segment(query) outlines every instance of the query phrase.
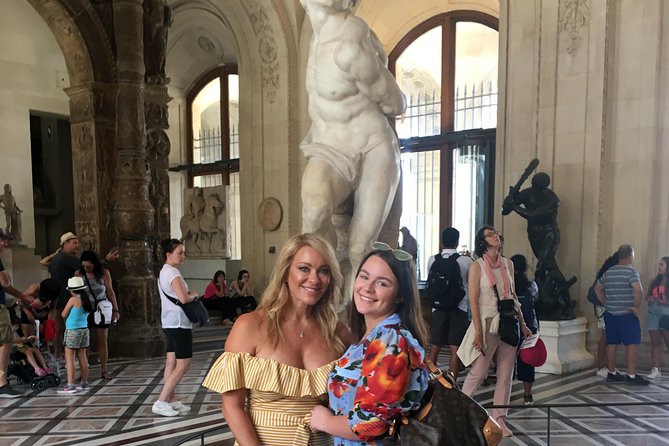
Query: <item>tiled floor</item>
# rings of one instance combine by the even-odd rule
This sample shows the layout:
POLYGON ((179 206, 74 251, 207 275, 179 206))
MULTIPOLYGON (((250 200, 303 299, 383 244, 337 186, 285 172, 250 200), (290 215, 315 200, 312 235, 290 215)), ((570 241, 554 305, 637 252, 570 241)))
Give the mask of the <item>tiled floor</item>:
MULTIPOLYGON (((220 413, 220 396, 209 392, 199 385, 219 352, 195 353, 192 367, 176 391, 179 397, 193 408, 189 416, 171 419, 158 417, 151 413, 151 406, 159 394, 162 377, 162 359, 130 363, 115 363, 111 368, 116 378, 106 382, 95 381, 88 392, 65 396, 57 394, 53 388, 40 392, 27 392, 25 397, 14 400, 0 400, 0 446, 19 445, 133 445, 169 446, 191 434, 218 426, 226 428, 217 435, 207 438, 206 445, 231 445, 233 440, 220 413)), ((502 445, 596 445, 637 446, 669 445, 669 406, 643 405, 639 406, 572 408, 555 408, 551 409, 550 444, 547 438, 547 408, 519 408, 511 410, 508 425, 515 433, 514 437, 503 440, 502 445)), ((591 369, 565 377, 539 375, 533 393, 537 404, 640 402, 669 402, 669 378, 657 381, 645 388, 625 385, 606 385, 591 369)), ((491 404, 492 387, 483 387, 476 398, 484 404, 491 404)), ((522 385, 514 383, 512 403, 522 405, 522 385)), ((93 366, 91 376, 98 376, 100 371, 93 366)))

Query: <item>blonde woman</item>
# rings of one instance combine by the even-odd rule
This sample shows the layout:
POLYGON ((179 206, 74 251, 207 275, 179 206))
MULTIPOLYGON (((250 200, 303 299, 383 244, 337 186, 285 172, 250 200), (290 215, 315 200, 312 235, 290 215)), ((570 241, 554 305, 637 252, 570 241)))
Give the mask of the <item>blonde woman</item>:
POLYGON ((256 311, 242 315, 236 321, 226 342, 226 352, 221 355, 209 371, 203 385, 222 394, 222 413, 239 445, 315 445, 332 446, 332 438, 327 434, 309 430, 309 416, 311 408, 327 395, 328 375, 349 342, 349 331, 345 324, 336 321, 335 305, 340 296, 342 278, 334 250, 322 237, 314 234, 305 234, 291 237, 281 250, 268 286, 256 311), (248 408, 244 405, 248 397, 248 408))

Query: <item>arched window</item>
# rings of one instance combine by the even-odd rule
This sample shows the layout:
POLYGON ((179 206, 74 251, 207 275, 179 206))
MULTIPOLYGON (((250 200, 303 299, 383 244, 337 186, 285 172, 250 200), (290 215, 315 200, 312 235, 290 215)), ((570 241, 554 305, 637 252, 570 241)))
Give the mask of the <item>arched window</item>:
POLYGON ((194 187, 229 186, 228 205, 226 211, 229 215, 228 239, 231 245, 231 257, 235 259, 241 258, 239 168, 239 78, 236 65, 227 65, 216 68, 202 76, 187 93, 187 106, 188 156, 187 165, 180 166, 179 170, 187 169, 189 186, 194 187))
POLYGON ((419 274, 422 279, 427 278, 427 258, 439 251, 441 230, 448 226, 456 227, 461 233, 461 249, 471 249, 476 230, 483 224, 492 222, 495 132, 497 116, 498 22, 494 17, 476 11, 455 11, 436 16, 417 26, 402 39, 389 55, 389 65, 407 98, 408 109, 396 124, 402 147, 403 191, 403 211, 401 225, 409 228, 419 243, 419 274))

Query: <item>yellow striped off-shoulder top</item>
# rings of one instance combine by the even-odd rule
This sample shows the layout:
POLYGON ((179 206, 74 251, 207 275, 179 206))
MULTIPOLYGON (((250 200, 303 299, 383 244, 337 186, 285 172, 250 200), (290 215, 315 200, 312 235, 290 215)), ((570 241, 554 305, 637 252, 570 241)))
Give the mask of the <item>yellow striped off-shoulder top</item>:
POLYGON ((316 370, 306 370, 284 364, 271 359, 256 357, 244 352, 225 352, 214 362, 202 385, 215 392, 221 393, 242 388, 248 389, 248 414, 263 445, 282 446, 331 446, 333 440, 328 434, 311 431, 308 425, 310 413, 314 405, 318 404, 326 397, 328 376, 337 361, 326 364, 316 370))

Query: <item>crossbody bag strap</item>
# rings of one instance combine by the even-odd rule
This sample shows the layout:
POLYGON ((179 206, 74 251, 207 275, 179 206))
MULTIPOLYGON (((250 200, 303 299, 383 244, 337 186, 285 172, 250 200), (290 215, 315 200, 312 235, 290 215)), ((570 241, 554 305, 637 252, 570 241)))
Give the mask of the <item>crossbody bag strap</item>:
POLYGON ((84 272, 84 278, 90 291, 92 297, 95 304, 96 306, 97 304, 97 297, 91 286, 91 285, 87 276, 87 273, 84 272))
POLYGON ((176 298, 169 295, 163 290, 161 285, 160 283, 160 279, 158 278, 157 282, 159 288, 168 300, 174 304, 178 306, 181 306, 181 302, 177 299, 176 298))

